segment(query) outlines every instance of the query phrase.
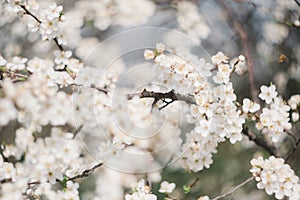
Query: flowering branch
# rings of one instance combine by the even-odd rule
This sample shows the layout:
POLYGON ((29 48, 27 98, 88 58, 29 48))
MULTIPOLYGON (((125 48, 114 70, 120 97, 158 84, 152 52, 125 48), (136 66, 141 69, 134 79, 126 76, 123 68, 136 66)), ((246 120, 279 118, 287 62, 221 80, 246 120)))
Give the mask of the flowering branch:
MULTIPOLYGON (((39 24, 42 23, 40 19, 37 18, 39 17, 37 17, 27 9, 25 5, 20 5, 20 7, 24 10, 25 14, 29 15, 36 20, 39 24)), ((58 41, 56 37, 53 38, 53 39, 55 43, 58 47, 60 50, 60 51, 64 51, 64 49, 62 45, 58 43, 58 41)))
MULTIPOLYGON (((152 106, 154 106, 159 100, 163 100, 166 104, 163 106, 158 109, 163 109, 171 103, 175 101, 183 101, 187 103, 188 104, 196 104, 196 103, 193 96, 189 95, 184 95, 177 93, 173 90, 170 91, 165 93, 150 91, 149 91, 145 89, 140 93, 132 94, 128 94, 127 96, 128 100, 130 100, 135 96, 137 96, 141 98, 154 98, 154 100, 152 106), (170 101, 165 101, 165 99, 170 99, 170 101)), ((273 145, 266 142, 263 138, 259 137, 254 133, 250 131, 246 126, 243 131, 244 134, 247 135, 250 140, 254 142, 259 146, 266 150, 270 155, 278 156, 277 153, 276 149, 273 145)))
POLYGON ((159 108, 160 110, 164 108, 170 104, 175 101, 183 101, 187 103, 188 104, 196 104, 196 103, 193 96, 189 95, 185 95, 177 93, 173 89, 168 92, 164 93, 160 92, 149 91, 145 89, 140 93, 130 94, 127 95, 127 99, 129 100, 133 99, 133 97, 137 96, 141 98, 154 98, 154 100, 152 104, 152 108, 159 100, 161 100, 166 104, 159 108), (169 99, 169 101, 166 100, 169 99))
MULTIPOLYGON (((66 180, 68 181, 72 181, 77 179, 86 177, 88 176, 95 171, 95 170, 103 165, 103 163, 98 163, 100 164, 97 164, 91 168, 89 169, 84 170, 83 172, 79 174, 72 177, 67 177, 66 180)), ((29 182, 28 184, 29 186, 39 184, 41 184, 41 182, 37 181, 33 182, 29 182)), ((0 182, 1 184, 3 180, 4 184, 6 182, 10 182, 13 180, 11 179, 4 179, 0 182)), ((56 181, 59 182, 59 180, 56 181)))
POLYGON ((259 146, 266 150, 270 155, 278 156, 277 153, 276 148, 272 145, 267 143, 264 139, 259 137, 254 133, 250 131, 247 127, 244 127, 243 132, 243 134, 247 135, 249 139, 250 140, 254 142, 259 146))
MULTIPOLYGON (((180 94, 175 92, 175 90, 171 90, 168 92, 164 93, 151 91, 144 89, 141 93, 129 94, 127 95, 127 99, 130 100, 137 96, 140 98, 154 98, 154 100, 152 104, 152 108, 159 100, 162 100, 166 104, 162 106, 159 108, 160 110, 166 107, 170 104, 175 101, 183 101, 187 103, 188 104, 195 104, 196 106, 196 103, 193 96, 191 95, 186 95, 180 94), (166 99, 171 99, 167 102, 166 99)), ((264 149, 271 155, 278 156, 277 153, 276 149, 273 145, 266 142, 263 138, 259 137, 254 133, 250 131, 246 126, 243 131, 244 134, 248 136, 248 138, 264 149)), ((91 88, 97 89, 99 91, 103 92, 107 94, 108 91, 104 89, 98 88, 94 85, 91 85, 91 88)))
POLYGON ((247 179, 238 185, 228 192, 225 193, 212 199, 212 200, 216 200, 224 198, 231 195, 233 193, 237 190, 242 187, 249 182, 255 178, 253 177, 251 177, 247 179))

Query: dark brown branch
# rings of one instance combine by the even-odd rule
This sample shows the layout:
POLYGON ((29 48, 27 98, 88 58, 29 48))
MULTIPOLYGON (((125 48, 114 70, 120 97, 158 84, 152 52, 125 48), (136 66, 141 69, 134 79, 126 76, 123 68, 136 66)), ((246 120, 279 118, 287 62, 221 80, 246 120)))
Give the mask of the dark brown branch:
POLYGON ((226 5, 224 1, 225 0, 220 1, 225 11, 225 15, 229 23, 231 23, 236 33, 239 37, 242 44, 242 47, 245 54, 246 60, 246 64, 248 71, 248 72, 251 94, 252 99, 256 101, 257 102, 261 102, 258 98, 259 91, 258 91, 254 74, 254 63, 251 51, 248 34, 247 33, 240 22, 237 20, 235 18, 232 14, 228 7, 226 5))
POLYGON ((25 12, 25 14, 29 15, 35 19, 38 23, 41 23, 41 21, 33 14, 24 6, 26 5, 20 5, 20 6, 25 12))
POLYGON ((6 179, 4 179, 0 180, 0 184, 2 184, 12 182, 12 179, 10 178, 6 179))
POLYGON ((102 166, 103 164, 104 163, 100 163, 96 165, 90 169, 87 169, 85 170, 81 173, 75 176, 71 177, 67 179, 69 181, 70 180, 72 181, 76 179, 83 178, 88 176, 98 168, 102 166))
POLYGON ((101 88, 97 87, 97 86, 93 84, 91 85, 90 86, 90 87, 97 90, 106 94, 108 94, 108 90, 101 88))
POLYGON ((199 182, 200 178, 200 176, 199 176, 189 185, 189 189, 191 189, 199 182))
MULTIPOLYGON (((99 91, 99 92, 103 92, 104 94, 108 94, 109 91, 103 88, 100 88, 95 85, 96 84, 91 84, 89 87, 93 89, 95 89, 99 91)), ((82 86, 84 85, 78 84, 73 83, 72 85, 81 87, 82 86)))
POLYGON ((271 155, 278 157, 276 148, 271 144, 267 143, 263 138, 259 137, 254 133, 252 132, 245 126, 243 130, 243 134, 248 136, 249 140, 253 141, 256 144, 264 149, 271 155))
POLYGON ((54 41, 60 50, 60 51, 64 51, 64 50, 63 46, 59 44, 58 39, 56 37, 52 39, 54 40, 54 41))
POLYGON ((153 106, 160 100, 161 100, 166 104, 158 109, 162 109, 164 108, 170 104, 175 101, 183 101, 187 103, 188 104, 195 104, 196 106, 196 101, 195 101, 193 96, 189 95, 185 95, 181 94, 175 92, 175 90, 170 90, 170 91, 165 93, 161 92, 147 91, 149 90, 144 89, 141 93, 129 94, 127 95, 127 99, 130 100, 137 96, 140 98, 154 98, 152 105, 153 106))

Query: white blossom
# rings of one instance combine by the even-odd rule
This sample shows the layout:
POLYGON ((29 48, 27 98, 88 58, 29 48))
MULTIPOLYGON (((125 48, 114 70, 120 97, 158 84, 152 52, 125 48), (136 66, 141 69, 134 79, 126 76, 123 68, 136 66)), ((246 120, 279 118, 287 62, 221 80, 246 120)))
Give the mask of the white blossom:
POLYGON ((246 98, 244 99, 243 100, 243 104, 242 108, 244 112, 249 113, 247 112, 254 113, 260 109, 260 105, 254 102, 247 98, 246 98))
POLYGON ((275 97, 276 97, 278 93, 277 93, 275 85, 271 85, 268 87, 263 85, 262 87, 261 85, 260 91, 261 89, 261 94, 260 92, 259 97, 263 100, 268 104, 270 104, 275 97))
POLYGON ((172 193, 172 192, 175 188, 176 187, 175 183, 170 183, 166 181, 163 181, 160 186, 159 192, 162 193, 172 193))
POLYGON ((18 70, 22 70, 25 69, 25 64, 28 60, 27 58, 15 57, 17 56, 13 57, 12 61, 6 64, 6 67, 10 70, 14 71, 18 70))
POLYGON ((211 58, 213 63, 216 65, 218 65, 222 63, 228 63, 228 56, 226 55, 222 52, 219 52, 215 55, 211 57, 213 58, 211 58))

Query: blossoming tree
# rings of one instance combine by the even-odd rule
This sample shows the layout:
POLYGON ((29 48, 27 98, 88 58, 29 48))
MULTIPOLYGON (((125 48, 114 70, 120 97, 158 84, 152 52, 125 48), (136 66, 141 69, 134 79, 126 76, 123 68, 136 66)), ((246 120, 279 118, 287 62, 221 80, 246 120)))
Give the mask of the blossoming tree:
POLYGON ((277 199, 300 200, 299 161, 297 150, 300 142, 299 123, 300 96, 299 92, 300 70, 299 20, 300 4, 299 0, 273 1, 237 0, 193 1, 165 0, 95 0, 65 1, 7 0, 0 3, 1 47, 0 60, 0 199, 59 199, 130 200, 183 199, 216 200, 231 196, 236 199, 266 199, 268 195, 277 199))

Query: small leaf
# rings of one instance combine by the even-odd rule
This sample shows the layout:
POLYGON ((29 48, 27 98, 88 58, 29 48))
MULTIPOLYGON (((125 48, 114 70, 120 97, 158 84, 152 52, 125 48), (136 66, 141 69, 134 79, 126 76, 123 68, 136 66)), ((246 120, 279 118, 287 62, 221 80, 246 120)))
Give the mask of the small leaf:
POLYGON ((183 185, 183 189, 185 193, 189 193, 191 188, 189 188, 191 187, 187 185, 183 185))
POLYGON ((67 184, 68 178, 67 176, 64 176, 63 180, 61 181, 60 182, 63 188, 63 189, 67 188, 67 184))

